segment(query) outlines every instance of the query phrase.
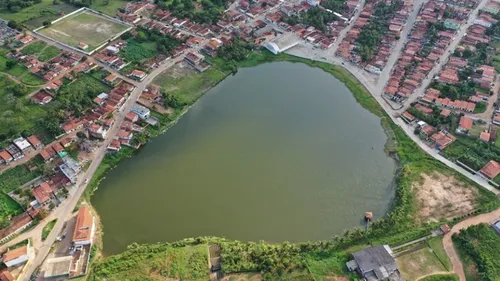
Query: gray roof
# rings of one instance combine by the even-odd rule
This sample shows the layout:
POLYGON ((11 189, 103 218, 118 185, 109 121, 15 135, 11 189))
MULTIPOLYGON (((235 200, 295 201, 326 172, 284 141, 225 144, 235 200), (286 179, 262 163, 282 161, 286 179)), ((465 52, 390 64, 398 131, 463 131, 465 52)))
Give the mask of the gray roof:
POLYGON ((382 280, 387 278, 391 275, 398 270, 397 266, 388 246, 379 245, 374 247, 353 253, 353 257, 358 265, 358 269, 365 278, 370 277, 367 279, 374 280, 382 280))

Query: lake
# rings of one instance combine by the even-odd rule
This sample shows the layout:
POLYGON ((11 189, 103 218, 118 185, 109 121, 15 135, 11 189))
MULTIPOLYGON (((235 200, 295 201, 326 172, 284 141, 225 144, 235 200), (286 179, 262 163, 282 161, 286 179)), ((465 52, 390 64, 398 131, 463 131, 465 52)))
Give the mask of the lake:
POLYGON ((384 216, 389 210, 395 191, 392 181, 397 164, 383 152, 387 137, 380 124, 380 119, 360 106, 346 87, 335 78, 319 69, 300 64, 281 62, 265 64, 251 68, 244 68, 209 91, 169 130, 149 143, 131 158, 125 160, 108 173, 91 199, 104 225, 104 251, 106 255, 119 253, 132 243, 149 243, 201 236, 222 236, 243 241, 294 242, 330 238, 346 229, 363 225, 364 211, 373 211, 375 219, 384 216))

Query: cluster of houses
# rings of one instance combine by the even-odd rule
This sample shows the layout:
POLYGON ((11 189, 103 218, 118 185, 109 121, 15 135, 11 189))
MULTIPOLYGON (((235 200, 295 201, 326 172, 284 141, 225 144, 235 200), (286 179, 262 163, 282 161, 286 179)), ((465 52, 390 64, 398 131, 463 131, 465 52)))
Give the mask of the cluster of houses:
MULTIPOLYGON (((114 121, 110 116, 124 104, 128 96, 135 86, 123 81, 117 85, 108 93, 104 93, 95 98, 94 101, 96 103, 97 107, 80 118, 73 117, 69 117, 67 121, 60 126, 66 135, 67 134, 83 128, 90 128, 90 126, 96 123, 100 123, 104 126, 111 127, 114 121)), ((95 134, 98 138, 99 135, 95 134)))
POLYGON ((436 0, 431 0, 423 4, 416 21, 410 34, 409 39, 393 71, 384 91, 384 96, 397 102, 403 103, 421 84, 435 65, 440 59, 448 45, 452 42, 462 21, 466 19, 471 10, 468 6, 475 7, 479 1, 474 2, 462 0, 459 6, 453 5, 447 2, 436 0), (438 30, 436 35, 430 29, 431 24, 434 25, 444 21, 444 30, 438 30), (433 36, 436 38, 429 38, 433 36))
MULTIPOLYGON (((456 137, 449 132, 445 130, 439 130, 423 121, 418 121, 416 117, 411 114, 410 112, 406 111, 401 115, 402 119, 409 123, 416 122, 419 135, 422 140, 426 141, 427 145, 438 150, 442 150, 444 149, 456 140, 456 137)), ((423 114, 432 114, 432 109, 423 106, 419 104, 415 107, 425 113, 423 114)))
POLYGON ((126 113, 125 119, 120 125, 120 130, 117 132, 112 141, 107 148, 109 151, 116 152, 121 149, 121 145, 132 146, 131 142, 134 136, 134 134, 139 133, 144 131, 144 128, 136 124, 141 120, 147 120, 151 117, 151 113, 148 108, 137 103, 135 103, 132 107, 130 112, 126 113))
POLYGON ((458 100, 453 101, 448 98, 441 98, 441 91, 433 88, 428 88, 423 98, 419 102, 423 104, 427 104, 440 107, 444 110, 446 109, 450 110, 454 110, 472 113, 475 109, 477 103, 482 102, 486 99, 486 101, 488 97, 483 95, 479 93, 474 96, 470 96, 470 101, 458 100))
POLYGON ((47 62, 40 62, 35 56, 31 55, 24 55, 21 53, 14 52, 7 55, 11 58, 19 59, 24 65, 27 68, 34 74, 48 82, 53 80, 57 77, 67 72, 67 70, 77 65, 82 59, 82 55, 72 52, 63 52, 61 55, 54 58, 47 62))
POLYGON ((375 17, 373 14, 378 4, 384 1, 375 1, 371 3, 367 3, 356 20, 353 27, 347 34, 337 50, 337 54, 346 60, 362 66, 368 71, 375 74, 380 74, 385 66, 393 48, 396 44, 405 25, 408 17, 413 8, 413 1, 409 0, 406 0, 401 7, 388 22, 388 28, 382 37, 372 58, 367 62, 363 62, 360 56, 357 52, 357 46, 356 42, 364 26, 369 24, 371 20, 375 17))
POLYGON ((31 154, 37 150, 39 150, 43 145, 37 136, 33 135, 27 138, 20 137, 12 141, 12 143, 0 151, 0 164, 4 164, 6 165, 12 162, 17 161, 23 158, 27 155, 31 154))
POLYGON ((8 26, 8 22, 2 19, 0 19, 0 46, 5 44, 10 40, 15 38, 15 36, 19 34, 19 31, 16 30, 11 28, 8 26))
POLYGON ((127 42, 122 40, 118 40, 107 46, 105 49, 104 49, 95 54, 94 57, 96 60, 117 70, 121 70, 123 68, 128 64, 123 59, 117 55, 121 50, 127 46, 127 42))
POLYGON ((4 253, 1 258, 3 265, 6 267, 0 271, 0 281, 15 281, 20 276, 23 269, 28 263, 32 259, 35 257, 35 253, 33 247, 31 247, 29 239, 27 244, 11 249, 4 253))

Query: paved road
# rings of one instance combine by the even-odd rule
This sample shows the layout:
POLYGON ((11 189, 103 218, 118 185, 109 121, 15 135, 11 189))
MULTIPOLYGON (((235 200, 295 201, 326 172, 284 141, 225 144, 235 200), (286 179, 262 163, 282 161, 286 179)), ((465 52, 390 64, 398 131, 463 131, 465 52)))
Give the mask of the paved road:
POLYGON ((384 68, 378 79, 378 83, 377 85, 385 87, 390 77, 391 72, 399 57, 402 51, 408 40, 408 36, 413 27, 420 10, 423 4, 427 0, 416 0, 413 4, 413 9, 407 20, 407 22, 404 27, 396 46, 393 48, 385 67, 384 68))
MULTIPOLYGON (((76 190, 70 193, 70 197, 54 210, 49 217, 50 219, 58 218, 55 226, 53 230, 45 241, 39 245, 33 244, 38 253, 34 259, 28 266, 20 281, 26 280, 27 281, 37 268, 41 266, 56 239, 63 227, 64 222, 68 220, 88 184, 83 181, 86 179, 91 179, 106 154, 107 148, 120 128, 120 125, 133 105, 138 99, 141 94, 154 79, 158 75, 178 62, 183 60, 183 55, 174 59, 170 59, 161 64, 158 68, 154 69, 142 82, 136 84, 136 88, 131 92, 130 96, 122 107, 121 111, 115 113, 115 123, 108 132, 108 138, 104 140, 96 152, 96 157, 91 164, 85 173, 81 175, 76 185, 76 190)), ((31 237, 41 237, 41 230, 44 226, 40 225, 33 230, 16 238, 15 241, 19 241, 31 237)), ((200 44, 200 47, 193 49, 197 51, 205 44, 200 44)), ((205 39, 203 43, 208 42, 205 39)))
MULTIPOLYGON (((387 81, 381 81, 380 76, 378 83, 374 83, 374 76, 372 76, 362 69, 353 64, 344 61, 342 58, 334 56, 326 57, 324 52, 321 50, 311 50, 311 47, 306 44, 300 44, 300 45, 289 50, 286 52, 289 54, 314 60, 341 65, 348 71, 357 78, 360 83, 368 90, 392 120, 396 124, 404 130, 406 134, 428 154, 445 165, 457 171, 471 180, 497 195, 500 193, 497 189, 490 185, 488 183, 485 179, 477 175, 474 175, 469 172, 455 163, 443 157, 435 150, 426 145, 419 137, 414 134, 414 129, 406 124, 399 116, 399 111, 392 108, 392 106, 384 99, 382 95, 384 87, 387 81)), ((486 4, 488 0, 482 0, 478 6, 471 14, 468 23, 473 21, 473 19, 479 10, 486 4)))
MULTIPOLYGON (((468 19, 466 23, 461 25, 461 26, 454 38, 454 39, 446 49, 445 52, 438 63, 436 64, 423 81, 419 88, 417 88, 404 104, 408 105, 424 95, 426 89, 429 85, 435 75, 437 75, 442 68, 446 63, 451 55, 454 51, 460 42, 462 38, 466 33, 467 29, 472 25, 480 9, 481 9, 487 4, 488 0, 482 0, 479 4, 477 8, 471 12, 468 19)), ((397 112, 401 112, 400 113, 406 110, 403 108, 397 112)))
POLYGON ((460 230, 465 229, 471 226, 483 223, 488 223, 488 224, 492 222, 500 217, 500 209, 498 209, 489 213, 483 214, 464 220, 452 227, 451 231, 444 236, 443 240, 443 244, 444 248, 452 263, 453 267, 453 272, 458 275, 461 281, 466 281, 465 275, 462 263, 457 253, 452 241, 452 235, 458 233, 460 230))

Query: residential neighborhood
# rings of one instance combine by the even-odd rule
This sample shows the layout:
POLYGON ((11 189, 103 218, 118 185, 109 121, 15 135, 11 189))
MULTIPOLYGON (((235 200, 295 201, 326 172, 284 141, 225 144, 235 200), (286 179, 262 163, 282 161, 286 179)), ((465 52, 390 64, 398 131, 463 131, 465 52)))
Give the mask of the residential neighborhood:
MULTIPOLYGON (((176 124, 202 95, 227 77, 236 76, 243 67, 271 61, 301 62, 334 75, 365 109, 376 115, 387 137, 386 154, 395 158, 401 168, 388 188, 395 193, 382 194, 398 204, 413 204, 411 208, 394 206, 403 218, 393 218, 391 209, 375 216, 369 208, 358 229, 314 245, 318 251, 311 254, 307 244, 278 245, 233 257, 234 251, 253 247, 201 238, 187 239, 167 247, 208 247, 208 265, 205 271, 214 280, 234 280, 231 275, 223 279, 223 266, 234 266, 233 274, 256 273, 260 279, 278 280, 289 272, 291 281, 298 268, 309 273, 313 280, 340 280, 329 270, 314 274, 308 262, 358 241, 356 247, 329 261, 341 264, 342 273, 368 280, 419 280, 432 274, 421 274, 416 278, 408 278, 409 270, 400 262, 414 253, 433 253, 445 270, 433 272, 455 272, 459 281, 465 281, 456 264, 451 236, 464 229, 461 223, 472 218, 496 228, 500 217, 486 199, 500 195, 500 143, 497 139, 500 123, 500 22, 500 2, 496 0, 345 0, 255 0, 232 1, 145 1, 101 3, 54 1, 51 6, 73 7, 67 11, 47 12, 42 21, 1 19, 12 17, 38 3, 0 5, 0 121, 0 192, 6 203, 0 213, 0 248, 2 267, 0 280, 60 280, 89 277, 95 256, 108 263, 98 252, 102 250, 102 223, 89 198, 108 172, 122 160, 142 151, 141 147, 176 124), (429 200, 437 210, 451 192, 468 199, 446 204, 446 208, 460 209, 459 214, 451 213, 439 217, 426 207, 418 208, 429 200), (389 226, 403 233, 417 225, 418 229, 404 237, 384 230, 389 226), (416 194, 417 184, 431 186, 424 197, 416 194), (427 221, 414 221, 413 213, 425 213, 427 221), (471 193, 453 188, 466 186, 462 181, 475 188, 471 193), (436 169, 435 173, 419 173, 427 165, 436 169), (405 149, 420 156, 409 158, 405 149), (394 235, 394 240, 384 239, 383 234, 394 235), (430 241, 437 241, 439 245, 437 252, 430 241), (262 262, 259 255, 273 256, 262 262), (230 248, 222 254, 220 245, 230 248)), ((177 273, 148 270, 152 277, 186 280, 183 269, 177 273)), ((324 261, 314 264, 320 268, 324 261)))

